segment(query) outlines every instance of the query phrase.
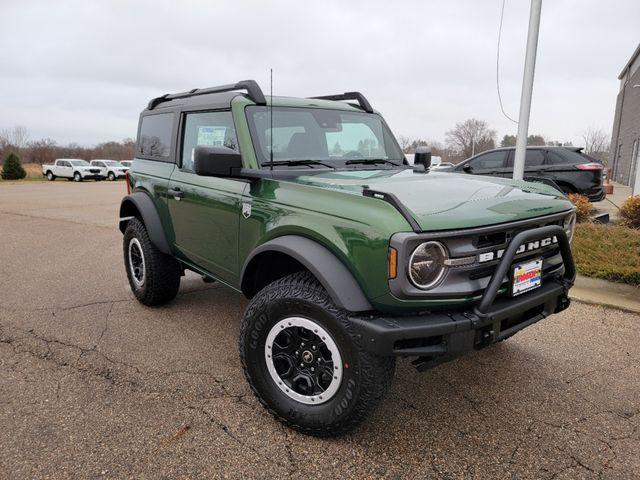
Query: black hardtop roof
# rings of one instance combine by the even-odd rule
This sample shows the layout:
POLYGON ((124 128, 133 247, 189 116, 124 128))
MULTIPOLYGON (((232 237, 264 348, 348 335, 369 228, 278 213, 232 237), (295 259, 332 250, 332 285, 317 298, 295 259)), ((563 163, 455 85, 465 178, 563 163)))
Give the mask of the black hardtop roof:
MULTIPOLYGON (((258 105, 267 105, 267 101, 259 85, 253 80, 244 80, 237 83, 205 88, 196 88, 188 91, 172 94, 167 94, 151 99, 143 114, 151 111, 176 107, 200 107, 204 105, 211 109, 224 108, 229 108, 233 99, 241 94, 258 105)), ((373 109, 365 97, 360 92, 347 92, 342 94, 311 97, 309 98, 327 101, 356 100, 361 108, 368 113, 373 113, 373 109)), ((288 98, 286 97, 272 97, 275 98, 288 98)))

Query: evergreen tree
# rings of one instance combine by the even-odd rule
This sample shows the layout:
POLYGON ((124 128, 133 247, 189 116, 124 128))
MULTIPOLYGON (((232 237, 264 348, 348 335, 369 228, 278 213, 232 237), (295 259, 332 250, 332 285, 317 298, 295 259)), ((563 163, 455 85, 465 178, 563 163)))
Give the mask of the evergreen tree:
POLYGON ((13 153, 9 153, 5 158, 1 175, 3 180, 18 180, 26 177, 26 172, 22 166, 19 157, 13 153))

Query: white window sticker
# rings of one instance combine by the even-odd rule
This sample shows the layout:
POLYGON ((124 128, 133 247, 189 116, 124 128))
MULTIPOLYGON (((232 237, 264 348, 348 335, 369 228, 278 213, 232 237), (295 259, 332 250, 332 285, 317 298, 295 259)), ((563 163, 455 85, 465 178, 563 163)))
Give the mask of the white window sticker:
POLYGON ((226 127, 204 126, 200 126, 198 130, 197 145, 200 146, 223 146, 226 133, 226 127))

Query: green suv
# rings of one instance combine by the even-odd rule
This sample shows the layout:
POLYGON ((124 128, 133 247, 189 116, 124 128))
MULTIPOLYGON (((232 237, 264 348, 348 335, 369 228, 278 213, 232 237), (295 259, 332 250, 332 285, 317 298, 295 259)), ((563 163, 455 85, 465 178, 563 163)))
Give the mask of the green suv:
POLYGON ((310 435, 329 436, 347 432, 366 416, 391 385, 397 355, 414 358, 413 364, 421 371, 471 351, 502 340, 569 305, 568 292, 576 275, 569 245, 576 218, 571 204, 558 190, 543 184, 429 171, 429 153, 417 152, 417 165, 409 165, 385 121, 359 92, 311 98, 265 97, 256 81, 170 94, 151 100, 140 116, 135 159, 127 179, 128 195, 121 201, 119 229, 124 233, 123 253, 127 276, 136 298, 146 306, 158 305, 174 299, 186 269, 243 293, 250 300, 242 320, 239 347, 245 375, 258 400, 281 422, 310 435))

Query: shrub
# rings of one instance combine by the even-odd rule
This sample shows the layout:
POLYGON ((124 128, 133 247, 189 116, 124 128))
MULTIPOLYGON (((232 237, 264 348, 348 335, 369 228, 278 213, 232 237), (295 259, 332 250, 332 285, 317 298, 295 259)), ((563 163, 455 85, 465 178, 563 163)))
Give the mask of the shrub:
POLYGON ((19 157, 13 153, 9 153, 6 157, 4 161, 2 173, 1 175, 3 180, 18 180, 26 177, 26 171, 22 166, 19 157))
POLYGON ((593 206, 586 196, 580 195, 581 194, 569 193, 568 196, 569 200, 573 203, 576 208, 576 214, 578 222, 582 222, 588 220, 593 210, 593 206))
POLYGON ((626 226, 631 228, 640 229, 640 195, 636 195, 631 197, 630 197, 625 201, 620 209, 620 215, 622 219, 621 223, 626 226))
POLYGON ((584 223, 577 226, 575 231, 572 248, 577 269, 580 274, 592 277, 601 278, 606 280, 640 286, 640 239, 640 231, 622 226, 609 224, 584 223))

